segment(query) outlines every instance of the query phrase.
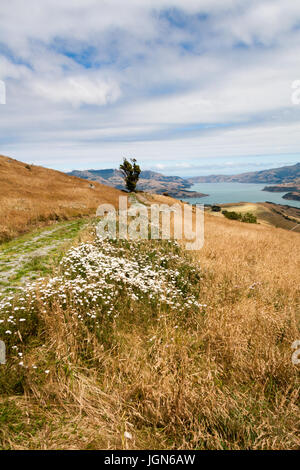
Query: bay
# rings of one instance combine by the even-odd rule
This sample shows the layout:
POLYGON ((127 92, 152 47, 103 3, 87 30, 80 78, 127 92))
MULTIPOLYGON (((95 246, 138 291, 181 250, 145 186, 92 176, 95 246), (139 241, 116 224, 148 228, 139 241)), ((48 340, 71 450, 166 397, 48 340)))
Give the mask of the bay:
POLYGON ((269 201, 278 204, 293 206, 300 208, 300 201, 287 200, 282 198, 285 193, 278 193, 263 191, 262 190, 267 184, 237 183, 224 182, 220 183, 198 183, 193 185, 189 190, 207 194, 210 196, 199 198, 186 198, 185 200, 193 204, 218 204, 227 203, 250 202, 254 203, 257 202, 264 202, 269 201))

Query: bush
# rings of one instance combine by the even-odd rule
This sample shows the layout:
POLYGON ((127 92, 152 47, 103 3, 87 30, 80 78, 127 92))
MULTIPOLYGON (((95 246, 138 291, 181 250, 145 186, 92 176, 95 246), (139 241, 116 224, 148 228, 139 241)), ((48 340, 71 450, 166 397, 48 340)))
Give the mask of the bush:
POLYGON ((247 212, 247 213, 243 215, 241 220, 243 221, 241 222, 252 223, 257 223, 257 217, 255 216, 251 213, 247 212))
POLYGON ((257 217, 251 213, 250 212, 244 213, 246 214, 239 213, 232 211, 223 210, 222 213, 226 218, 233 220, 238 220, 242 222, 249 223, 257 223, 257 217))
POLYGON ((233 220, 241 220, 241 214, 236 212, 232 211, 223 210, 222 213, 226 218, 233 220))

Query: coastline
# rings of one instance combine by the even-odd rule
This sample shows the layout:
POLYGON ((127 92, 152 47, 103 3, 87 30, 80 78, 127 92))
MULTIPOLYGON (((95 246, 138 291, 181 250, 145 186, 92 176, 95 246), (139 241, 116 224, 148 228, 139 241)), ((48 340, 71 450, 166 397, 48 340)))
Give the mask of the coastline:
POLYGON ((297 185, 283 185, 279 184, 279 185, 270 186, 266 186, 261 190, 268 192, 275 192, 280 193, 282 192, 287 193, 282 196, 283 199, 288 200, 300 201, 300 185, 296 184, 297 185))
MULTIPOLYGON (((288 205, 299 208, 300 206, 300 201, 298 198, 298 194, 291 196, 289 193, 288 196, 284 195, 283 191, 278 192, 276 191, 271 191, 268 196, 266 192, 262 190, 266 187, 264 184, 250 183, 239 183, 235 182, 233 183, 226 182, 222 183, 199 183, 192 186, 190 191, 200 192, 209 195, 198 200, 200 204, 211 205, 227 203, 237 203, 245 201, 252 203, 264 203, 267 201, 280 205, 288 205)), ((186 200, 193 203, 197 203, 197 197, 193 198, 191 194, 189 198, 183 196, 186 200)))

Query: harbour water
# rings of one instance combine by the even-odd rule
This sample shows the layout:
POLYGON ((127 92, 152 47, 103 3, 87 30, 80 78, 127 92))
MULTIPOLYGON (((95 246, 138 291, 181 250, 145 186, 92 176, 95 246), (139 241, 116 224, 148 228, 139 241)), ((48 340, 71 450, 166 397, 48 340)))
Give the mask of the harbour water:
POLYGON ((281 193, 262 191, 266 184, 238 183, 196 183, 189 190, 207 194, 210 196, 199 198, 188 198, 187 201, 193 204, 199 203, 200 204, 218 204, 227 203, 250 202, 264 202, 269 201, 278 204, 288 205, 300 208, 300 201, 296 201, 284 199, 281 197, 286 193, 281 193))

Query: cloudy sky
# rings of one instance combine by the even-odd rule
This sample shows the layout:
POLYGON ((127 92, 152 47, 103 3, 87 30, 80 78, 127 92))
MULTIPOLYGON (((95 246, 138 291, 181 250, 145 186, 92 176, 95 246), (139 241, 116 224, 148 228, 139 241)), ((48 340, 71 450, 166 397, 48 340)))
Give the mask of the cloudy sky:
POLYGON ((0 153, 28 162, 62 170, 117 167, 123 157, 136 157, 143 168, 159 170, 168 174, 188 175, 218 173, 229 173, 275 167, 300 161, 300 73, 300 2, 296 0, 23 0, 2 0, 0 4, 0 79, 6 84, 6 104, 0 104, 0 153))

